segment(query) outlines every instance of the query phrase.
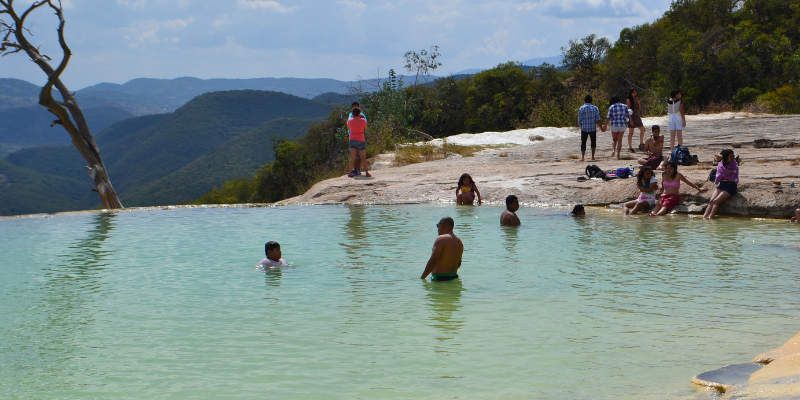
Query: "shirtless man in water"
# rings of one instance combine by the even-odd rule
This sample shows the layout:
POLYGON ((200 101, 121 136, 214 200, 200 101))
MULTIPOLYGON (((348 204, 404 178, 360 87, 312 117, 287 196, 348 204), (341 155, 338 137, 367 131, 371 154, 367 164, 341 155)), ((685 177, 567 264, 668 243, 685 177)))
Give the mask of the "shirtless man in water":
POLYGON ((639 159, 638 162, 641 165, 648 166, 655 170, 664 171, 664 160, 663 153, 664 137, 660 135, 660 127, 657 125, 652 125, 652 137, 647 139, 644 146, 647 157, 639 159))
POLYGON ((435 240, 430 258, 420 279, 425 279, 430 273, 432 276, 431 281, 448 281, 458 278, 457 272, 462 263, 463 247, 462 241, 453 233, 454 221, 451 217, 443 217, 437 225, 439 235, 435 240))
POLYGON ((515 213, 519 208, 519 204, 517 196, 513 195, 509 195, 506 199, 506 203, 507 209, 501 214, 500 221, 501 226, 520 226, 521 223, 518 217, 515 213))

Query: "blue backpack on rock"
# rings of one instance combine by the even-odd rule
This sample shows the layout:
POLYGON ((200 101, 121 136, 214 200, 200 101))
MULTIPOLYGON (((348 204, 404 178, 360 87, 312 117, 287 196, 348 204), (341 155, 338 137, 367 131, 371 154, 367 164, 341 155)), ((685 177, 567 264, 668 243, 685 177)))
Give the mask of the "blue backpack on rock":
POLYGON ((692 156, 688 148, 678 145, 673 150, 671 154, 670 161, 672 161, 679 165, 687 166, 692 165, 693 161, 697 162, 697 156, 692 156))

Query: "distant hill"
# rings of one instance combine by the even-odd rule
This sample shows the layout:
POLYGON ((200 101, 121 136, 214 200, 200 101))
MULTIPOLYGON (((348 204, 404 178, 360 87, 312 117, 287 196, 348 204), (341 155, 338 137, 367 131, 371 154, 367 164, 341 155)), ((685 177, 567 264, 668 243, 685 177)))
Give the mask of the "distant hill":
POLYGON ((543 64, 543 63, 547 63, 557 67, 561 66, 562 57, 560 56, 555 56, 539 58, 535 58, 523 61, 522 64, 526 66, 532 66, 537 67, 543 64))
POLYGON ((29 82, 17 79, 7 78, 0 78, 0 110, 31 106, 38 103, 38 98, 41 88, 29 82))
MULTIPOLYGON (((60 126, 51 127, 51 123, 56 118, 47 109, 39 105, 34 105, 18 108, 11 108, 0 110, 0 143, 26 146, 37 145, 65 145, 71 143, 71 138, 64 128, 60 126)), ((98 132, 110 124, 133 117, 132 114, 114 106, 103 105, 94 107, 83 107, 84 115, 90 128, 94 132, 98 132)))
POLYGON ((358 97, 354 95, 336 93, 332 92, 328 92, 319 95, 313 98, 312 100, 328 105, 343 105, 350 106, 353 102, 358 101, 358 97))
MULTIPOLYGON (((531 69, 531 67, 538 67, 545 63, 547 63, 559 67, 561 66, 561 56, 553 56, 551 57, 535 58, 526 60, 521 62, 522 66, 528 67, 526 71, 531 69)), ((453 76, 472 75, 489 69, 491 68, 475 68, 471 69, 467 69, 459 71, 453 74, 453 76)))
POLYGON ((202 79, 190 77, 182 77, 173 79, 161 79, 141 78, 132 80, 123 84, 102 83, 77 91, 78 95, 106 99, 118 104, 124 104, 131 103, 130 107, 135 107, 140 104, 148 101, 163 112, 171 112, 185 104, 190 100, 205 93, 221 91, 242 90, 256 90, 280 92, 309 99, 327 92, 344 94, 348 92, 349 82, 332 79, 276 78, 230 79, 202 79))
MULTIPOLYGON (((173 113, 137 117, 118 122, 97 133, 95 137, 112 180, 125 206, 164 204, 193 200, 203 193, 231 178, 252 175, 256 168, 272 159, 272 138, 284 137, 291 139, 303 133, 310 123, 329 114, 329 108, 321 103, 281 93, 248 90, 208 93, 198 97, 173 113)), ((30 173, 58 177, 91 185, 84 169, 85 163, 73 146, 36 146, 7 155, 7 162, 30 173)), ((68 206, 82 203, 76 197, 68 206)))
POLYGON ((93 208, 100 203, 98 195, 90 190, 94 188, 88 177, 83 181, 57 176, 37 173, 31 170, 19 167, 0 159, 0 215, 8 215, 80 210, 93 208))
POLYGON ((234 138, 222 144, 209 153, 198 158, 170 175, 145 185, 136 188, 124 194, 125 201, 132 204, 153 204, 158 205, 188 203, 195 200, 211 188, 219 186, 231 178, 252 176, 260 166, 274 160, 273 140, 278 139, 293 140, 304 133, 309 125, 323 120, 323 117, 314 119, 280 119, 269 121, 256 128, 234 138))

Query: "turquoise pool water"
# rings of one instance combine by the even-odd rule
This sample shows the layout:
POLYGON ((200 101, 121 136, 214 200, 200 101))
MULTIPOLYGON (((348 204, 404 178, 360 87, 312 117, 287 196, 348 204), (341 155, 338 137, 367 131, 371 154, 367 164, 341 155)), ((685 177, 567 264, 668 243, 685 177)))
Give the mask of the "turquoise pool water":
POLYGON ((124 212, 117 214, 86 213, 0 220, 0 398, 78 399, 95 398, 270 398, 341 399, 368 398, 511 399, 710 399, 715 393, 694 388, 688 381, 694 374, 746 360, 782 344, 800 330, 800 250, 800 227, 785 222, 724 219, 708 222, 680 215, 656 220, 597 210, 584 220, 555 215, 567 211, 527 208, 518 211, 524 225, 518 229, 498 227, 500 207, 457 207, 449 205, 402 205, 394 206, 331 206, 237 209, 190 209, 124 212), (456 218, 456 232, 467 246, 459 281, 425 284, 419 279, 436 233, 435 223, 446 214, 456 218), (267 239, 281 242, 284 258, 295 264, 276 273, 254 271, 267 239))

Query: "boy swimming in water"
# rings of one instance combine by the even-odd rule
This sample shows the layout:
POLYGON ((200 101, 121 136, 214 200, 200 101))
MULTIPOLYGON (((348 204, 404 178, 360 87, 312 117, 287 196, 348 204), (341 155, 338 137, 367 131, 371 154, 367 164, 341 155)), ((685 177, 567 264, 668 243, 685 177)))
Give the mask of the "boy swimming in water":
POLYGON ((576 217, 577 216, 584 216, 586 215, 584 206, 582 205, 575 205, 571 213, 570 212, 570 216, 576 217))
POLYGON ((265 248, 266 258, 262 259, 258 264, 258 269, 266 269, 287 265, 287 262, 281 257, 282 255, 280 245, 274 241, 270 241, 265 244, 265 248))

